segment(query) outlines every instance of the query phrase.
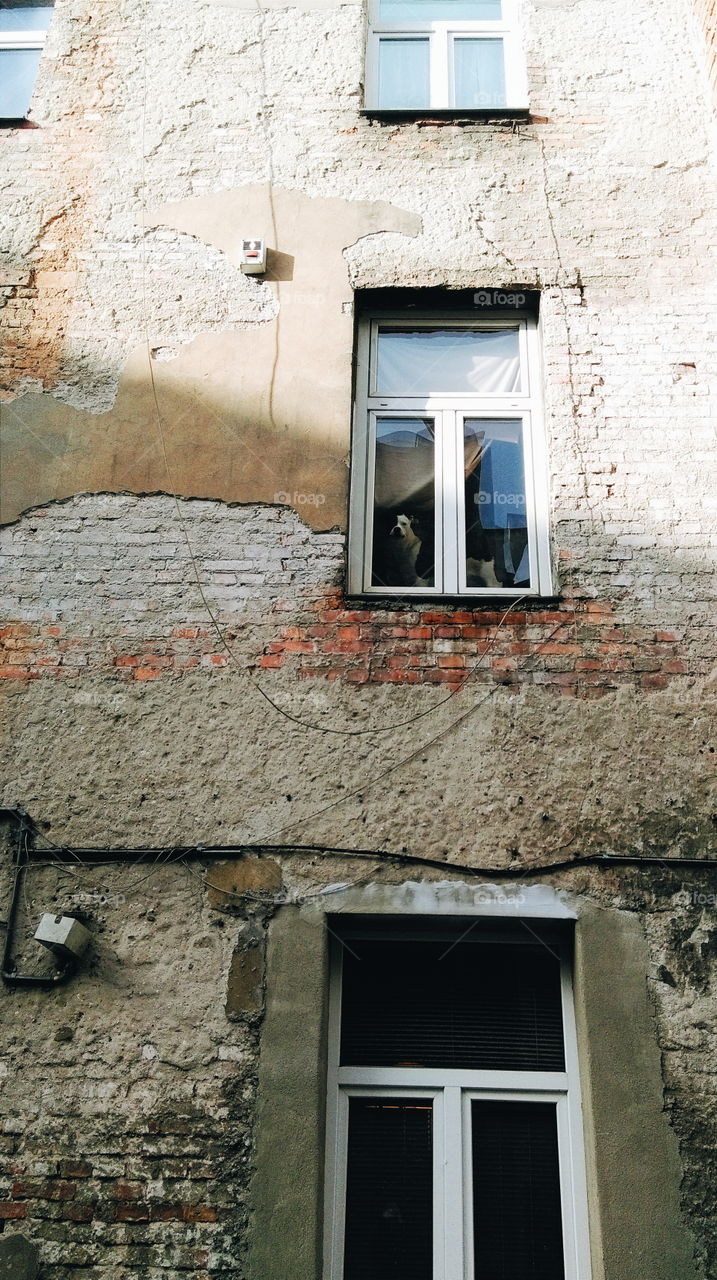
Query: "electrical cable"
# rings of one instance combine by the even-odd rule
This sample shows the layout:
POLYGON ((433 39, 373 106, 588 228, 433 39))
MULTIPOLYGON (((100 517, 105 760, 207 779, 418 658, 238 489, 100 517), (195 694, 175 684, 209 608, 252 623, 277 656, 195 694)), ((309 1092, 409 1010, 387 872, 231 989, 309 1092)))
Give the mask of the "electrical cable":
MULTIPOLYGON (((196 844, 159 849, 154 846, 91 846, 74 848, 73 856, 85 866, 99 866, 108 864, 137 865, 151 858, 156 863, 161 855, 165 855, 164 867, 191 858, 202 861, 268 854, 279 856, 319 856, 369 859, 377 862, 394 861, 404 864, 414 863, 448 871, 456 870, 473 875, 517 877, 521 869, 514 867, 467 864, 394 850, 358 848, 317 843, 282 845, 251 843, 225 845, 196 844)), ((528 869, 531 873, 589 864, 596 861, 605 865, 665 865, 671 867, 717 867, 717 857, 682 857, 669 855, 593 853, 571 858, 532 864, 528 869)), ((24 819, 34 836, 48 842, 48 838, 29 815, 23 814, 24 819)), ((37 852, 30 847, 28 851, 29 865, 45 866, 37 852)), ((5 814, 16 814, 22 811, 4 810, 5 814)))
MULTIPOLYGON (((282 835, 287 830, 321 816, 332 809, 355 797, 361 799, 362 793, 393 774, 442 739, 494 696, 500 686, 495 684, 483 697, 417 748, 388 767, 351 790, 336 798, 321 808, 271 831, 270 836, 282 835)), ((546 638, 541 644, 547 644, 566 623, 562 621, 546 638)), ((538 657, 542 645, 532 654, 528 655, 528 659, 538 657)))

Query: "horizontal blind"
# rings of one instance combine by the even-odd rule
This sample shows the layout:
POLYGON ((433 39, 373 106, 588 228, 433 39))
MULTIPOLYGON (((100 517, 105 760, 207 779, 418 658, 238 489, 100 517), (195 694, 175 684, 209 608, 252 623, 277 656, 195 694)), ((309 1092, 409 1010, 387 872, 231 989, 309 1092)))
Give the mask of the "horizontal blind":
POLYGON ((347 1202, 344 1257, 344 1280, 432 1280, 433 1226, 433 1161, 432 1144, 433 1116, 431 1099, 409 1098, 351 1097, 349 1101, 349 1121, 347 1175, 347 1202))
POLYGON ((341 1064, 346 1066, 429 1067, 445 1069, 564 1071, 564 1053, 559 958, 543 943, 517 945, 481 942, 352 940, 343 957, 341 1064))
POLYGON ((556 1107, 551 1103, 475 1101, 471 1103, 472 1131, 475 1280, 564 1280, 564 1266, 558 1156, 556 1107))

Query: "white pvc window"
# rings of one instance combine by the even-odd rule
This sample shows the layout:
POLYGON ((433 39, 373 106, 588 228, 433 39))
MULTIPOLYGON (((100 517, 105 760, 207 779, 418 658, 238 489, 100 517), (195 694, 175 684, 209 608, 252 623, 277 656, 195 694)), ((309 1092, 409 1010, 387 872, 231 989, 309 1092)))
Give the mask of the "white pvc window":
POLYGON ((548 530, 547 471, 539 393, 537 331, 533 321, 510 318, 490 321, 401 319, 392 317, 364 322, 360 330, 350 529, 349 588, 353 594, 507 596, 552 594, 548 530))
MULTIPOLYGON (((574 1018, 568 959, 560 942, 545 943, 557 958, 556 978, 562 1011, 564 1057, 561 1070, 471 1070, 421 1066, 415 1041, 399 1065, 363 1066, 341 1065, 347 1056, 342 1051, 342 956, 362 956, 358 936, 351 932, 335 952, 331 990, 324 1280, 469 1280, 530 1276, 534 1280, 590 1280, 586 1190, 574 1018)), ((507 954, 521 945, 519 937, 498 946, 507 954)), ((526 943, 535 950, 534 920, 525 933, 526 943)), ((473 939, 476 967, 481 965, 481 943, 473 939)), ((398 1000, 395 1012, 400 1035, 403 1011, 398 1000)), ((509 1045, 504 1028, 497 1027, 496 1037, 509 1045)), ((424 1054, 430 1058, 429 1034, 424 1034, 424 1054)), ((443 938, 439 952, 452 946, 443 938)))
POLYGON ((366 82, 366 106, 377 110, 506 110, 527 108, 527 81, 517 28, 516 0, 370 0, 370 14, 366 82))
POLYGON ((26 117, 29 108, 40 59, 52 13, 52 6, 13 4, 11 0, 0 8, 0 119, 11 120, 20 120, 26 117))

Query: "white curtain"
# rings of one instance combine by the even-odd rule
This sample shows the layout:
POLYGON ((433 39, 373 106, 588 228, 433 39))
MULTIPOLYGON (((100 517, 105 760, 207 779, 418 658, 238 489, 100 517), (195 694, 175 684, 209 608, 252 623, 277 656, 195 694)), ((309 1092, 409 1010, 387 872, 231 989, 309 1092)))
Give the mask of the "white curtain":
POLYGON ((458 38, 453 41, 455 82, 455 107, 470 109, 501 107, 506 105, 506 97, 503 43, 501 39, 458 38))
POLYGON ((429 40, 425 38, 412 39, 406 38, 386 38, 379 41, 379 106, 386 109, 408 109, 428 107, 430 98, 429 50, 429 40))
POLYGON ((512 394, 520 391, 520 356, 517 330, 483 332, 470 329, 398 331, 383 330, 378 334, 377 394, 401 396, 426 396, 443 393, 463 393, 476 394, 495 393, 512 394))

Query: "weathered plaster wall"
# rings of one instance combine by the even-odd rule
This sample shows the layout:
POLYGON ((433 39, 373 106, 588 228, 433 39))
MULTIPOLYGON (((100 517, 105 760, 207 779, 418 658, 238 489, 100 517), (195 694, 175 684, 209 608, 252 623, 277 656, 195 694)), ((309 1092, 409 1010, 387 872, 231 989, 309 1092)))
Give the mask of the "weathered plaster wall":
POLYGON ((324 527, 343 521, 346 504, 347 425, 351 410, 352 296, 342 251, 362 237, 388 230, 416 235, 421 221, 381 202, 311 199, 298 193, 264 185, 187 201, 146 216, 146 225, 174 226, 181 251, 170 248, 171 236, 161 241, 169 260, 185 258, 183 264, 159 272, 159 279, 175 276, 178 288, 190 290, 185 306, 193 329, 210 330, 188 342, 171 313, 153 327, 153 337, 131 353, 104 413, 104 383, 94 387, 91 371, 62 399, 28 393, 7 408, 4 517, 8 518, 37 501, 65 497, 78 491, 129 490, 206 494, 232 500, 288 501, 296 493, 321 491, 326 508, 319 516, 324 527), (242 277, 238 265, 241 230, 259 232, 281 248, 270 264, 274 284, 242 277), (28 466, 27 439, 35 440, 35 465, 28 466))
MULTIPOLYGON (((373 883, 376 900, 409 881, 403 896, 421 897, 416 879, 447 882, 479 904, 501 896, 501 886, 466 884, 464 874, 332 856, 318 851, 301 858, 279 851, 225 863, 32 869, 27 875, 16 957, 26 969, 47 966, 24 936, 24 924, 43 910, 78 910, 94 934, 82 975, 55 993, 3 992, 7 1037, 5 1063, 15 1082, 0 1102, 5 1156, 0 1212, 8 1231, 22 1230, 41 1242, 42 1280, 166 1280, 183 1275, 242 1280, 248 1207, 247 1187, 264 987, 265 929, 285 903, 326 912, 341 906, 337 885, 373 883)), ((634 918, 649 916, 648 971, 628 973, 636 1005, 642 1006, 648 988, 657 1013, 654 1029, 644 1030, 644 1014, 636 1007, 631 1036, 641 1027, 635 1047, 654 1076, 659 1049, 670 1064, 670 1113, 686 1169, 684 1233, 679 1244, 663 1218, 652 1233, 649 1223, 624 1221, 624 1206, 641 1197, 674 1213, 677 1185, 661 1186, 663 1165, 650 1180, 623 1149, 617 1166, 602 1153, 601 1189, 607 1221, 623 1222, 605 1243, 606 1280, 641 1276, 640 1259, 649 1259, 656 1280, 687 1280, 691 1247, 696 1246, 696 1275, 708 1279, 714 1269, 714 1226, 704 1194, 715 1149, 714 1040, 706 1025, 715 986, 706 964, 700 872, 580 869, 538 880, 590 905, 597 930, 641 937, 634 918)), ((611 1139, 644 1123, 655 1096, 631 1096, 618 1026, 611 1021, 609 991, 586 994, 603 1012, 591 1032, 617 1041, 613 1064, 604 1042, 593 1041, 601 1090, 622 1101, 623 1114, 608 1118, 611 1139)), ((279 1085, 305 1066, 305 1053, 277 1055, 275 1042, 272 1063, 279 1085)), ((295 954, 291 990, 313 994, 322 972, 301 971, 302 955, 295 954)), ((528 900, 532 875, 506 891, 528 900)), ((619 956, 607 954, 605 972, 619 975, 619 956)), ((283 995, 275 986, 268 996, 276 1012, 283 995)), ((309 1240, 295 1241, 295 1257, 305 1256, 309 1240)), ((623 988, 623 1015, 631 1010, 623 988)))
POLYGON ((553 422, 565 435, 574 399, 581 428, 623 431, 625 409, 633 421, 651 387, 654 412, 703 426, 701 401, 709 382, 704 358, 715 329, 703 273, 716 213, 705 93, 685 0, 684 24, 675 21, 674 0, 642 0, 626 13, 616 0, 534 1, 522 7, 534 119, 527 125, 384 125, 359 117, 364 16, 357 4, 286 10, 204 4, 188 18, 173 4, 88 11, 80 0, 60 0, 32 110, 39 127, 6 135, 11 180, 5 197, 7 373, 6 518, 40 502, 87 489, 178 492, 241 501, 320 491, 327 495, 322 528, 343 522, 349 427, 350 287, 399 284, 461 286, 560 285, 563 331, 555 338, 570 355, 572 387, 551 380, 553 422), (244 280, 236 269, 236 244, 246 234, 263 234, 276 252, 273 283, 244 280), (628 406, 604 367, 606 350, 643 375, 628 406), (584 333, 565 288, 579 286, 595 328, 584 333), (16 458, 31 440, 29 466, 16 458))

